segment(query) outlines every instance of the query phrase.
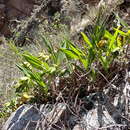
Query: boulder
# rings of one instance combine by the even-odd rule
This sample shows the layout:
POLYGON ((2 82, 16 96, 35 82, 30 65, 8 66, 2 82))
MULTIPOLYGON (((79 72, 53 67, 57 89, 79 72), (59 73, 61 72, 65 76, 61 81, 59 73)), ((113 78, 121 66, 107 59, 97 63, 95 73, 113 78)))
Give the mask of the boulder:
POLYGON ((126 127, 127 126, 120 123, 116 120, 115 115, 119 117, 120 119, 122 118, 111 104, 111 108, 107 108, 108 104, 107 101, 103 101, 104 103, 106 102, 106 104, 96 104, 95 102, 95 106, 90 110, 85 109, 85 106, 81 106, 79 113, 73 112, 71 111, 70 106, 68 106, 64 103, 59 103, 55 105, 42 105, 39 107, 38 107, 35 105, 23 105, 17 109, 14 113, 12 113, 8 120, 6 122, 2 129, 3 130, 65 130, 63 129, 72 130, 85 130, 83 129, 90 130, 100 129, 107 130, 108 127, 111 130, 121 130, 121 129, 126 127), (112 110, 107 110, 110 109, 112 110))
POLYGON ((0 33, 6 36, 12 35, 11 34, 11 32, 8 26, 9 26, 9 21, 13 19, 22 19, 31 15, 31 10, 32 12, 34 4, 34 0, 10 0, 6 1, 6 0, 4 1, 0 1, 0 33))
POLYGON ((33 8, 33 1, 31 0, 21 0, 23 1, 19 0, 8 0, 8 2, 6 4, 7 13, 7 17, 10 19, 15 18, 20 18, 30 16, 31 12, 33 8))
POLYGON ((9 36, 10 35, 10 31, 8 27, 8 22, 5 12, 5 5, 4 4, 0 4, 0 33, 6 35, 4 36, 9 36))
POLYGON ((52 110, 50 106, 48 108, 48 105, 41 105, 41 106, 39 109, 37 106, 33 105, 23 105, 17 109, 14 113, 12 113, 8 120, 6 122, 2 129, 3 130, 23 130, 25 129, 30 130, 34 130, 39 128, 40 129, 50 129, 50 130, 55 127, 55 129, 59 130, 57 129, 60 128, 56 126, 58 126, 63 127, 60 122, 63 118, 64 120, 65 113, 67 109, 65 104, 59 103, 60 104, 56 105, 52 110))
POLYGON ((29 130, 33 130, 36 126, 36 121, 37 121, 41 119, 41 115, 40 113, 34 106, 30 105, 22 105, 16 112, 12 113, 10 117, 5 124, 2 129, 3 130, 24 130, 24 127, 25 129, 28 124, 31 129, 29 130))

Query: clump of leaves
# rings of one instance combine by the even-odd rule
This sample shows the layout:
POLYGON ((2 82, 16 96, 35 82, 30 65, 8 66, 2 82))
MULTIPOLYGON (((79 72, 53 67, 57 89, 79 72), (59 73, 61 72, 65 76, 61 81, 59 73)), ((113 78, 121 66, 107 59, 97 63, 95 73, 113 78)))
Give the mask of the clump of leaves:
POLYGON ((76 70, 81 71, 79 72, 85 73, 89 71, 90 69, 92 73, 92 75, 88 76, 93 78, 96 74, 96 67, 98 67, 102 68, 107 72, 116 58, 117 59, 120 53, 123 48, 123 45, 126 44, 129 38, 129 30, 128 32, 124 32, 119 29, 119 27, 114 29, 115 33, 111 33, 101 26, 96 26, 93 32, 89 37, 82 32, 81 34, 84 40, 84 42, 83 43, 79 45, 73 44, 70 40, 66 39, 60 43, 58 48, 54 48, 54 47, 48 39, 43 36, 42 37, 42 38, 45 48, 39 55, 35 56, 28 52, 25 52, 20 55, 23 59, 21 64, 17 64, 17 67, 23 72, 24 76, 23 78, 19 80, 18 84, 16 86, 16 92, 19 93, 24 93, 26 92, 34 96, 34 97, 40 95, 43 99, 41 100, 46 101, 47 101, 50 96, 52 95, 52 86, 55 87, 57 83, 57 78, 61 78, 68 76, 68 77, 76 70))
MULTIPOLYGON (((119 27, 114 29, 115 32, 113 34, 108 31, 102 26, 95 26, 92 33, 88 36, 85 33, 81 32, 81 34, 85 42, 82 42, 81 46, 73 44, 72 42, 68 41, 68 46, 65 48, 61 48, 61 49, 66 55, 72 59, 78 60, 83 66, 86 70, 88 70, 94 67, 94 65, 101 65, 106 72, 110 67, 110 66, 116 58, 118 58, 119 55, 123 48, 124 44, 128 43, 128 42, 130 35, 128 30, 128 32, 124 32, 119 29, 119 27)), ((96 66, 98 67, 100 66, 96 66)))
MULTIPOLYGON (((86 77, 82 76, 80 76, 86 79, 87 75, 91 80, 88 81, 92 81, 96 79, 97 71, 97 69, 101 69, 107 73, 111 66, 114 62, 120 56, 123 49, 124 44, 125 44, 129 41, 130 35, 129 31, 124 32, 119 28, 121 27, 114 28, 112 32, 109 32, 106 28, 106 21, 101 21, 100 14, 95 24, 90 33, 89 31, 87 36, 85 33, 81 32, 81 34, 83 38, 83 42, 79 44, 74 43, 70 41, 70 40, 66 38, 56 45, 47 37, 44 35, 40 35, 41 41, 43 44, 44 50, 38 54, 34 55, 26 51, 22 53, 18 53, 21 59, 21 63, 16 66, 22 71, 24 75, 15 86, 16 90, 16 93, 20 96, 27 95, 24 97, 30 97, 25 100, 32 99, 37 99, 33 97, 38 97, 38 100, 47 101, 51 94, 52 95, 53 95, 53 91, 56 91, 57 86, 62 87, 57 83, 60 82, 61 77, 63 79, 67 77, 72 78, 74 73, 76 73, 79 75, 84 75, 84 73, 86 77), (87 73, 88 75, 85 74, 87 73)), ((55 26, 55 28, 60 28, 58 20, 54 25, 58 25, 59 26, 55 26)))
MULTIPOLYGON (((46 101, 49 96, 50 98, 50 86, 55 82, 56 85, 57 79, 56 81, 57 77, 60 77, 64 75, 64 76, 71 73, 72 71, 72 69, 69 62, 65 55, 60 49, 56 49, 54 48, 49 40, 43 36, 42 38, 45 48, 42 52, 39 53, 39 55, 33 55, 30 53, 26 51, 19 55, 22 57, 22 61, 21 64, 17 64, 17 67, 22 71, 24 75, 15 86, 16 90, 16 93, 23 93, 27 92, 28 94, 33 95, 39 97, 39 96, 44 98, 43 101, 46 101)), ((63 42, 59 45, 62 47, 65 46, 65 41, 61 41, 63 42)))

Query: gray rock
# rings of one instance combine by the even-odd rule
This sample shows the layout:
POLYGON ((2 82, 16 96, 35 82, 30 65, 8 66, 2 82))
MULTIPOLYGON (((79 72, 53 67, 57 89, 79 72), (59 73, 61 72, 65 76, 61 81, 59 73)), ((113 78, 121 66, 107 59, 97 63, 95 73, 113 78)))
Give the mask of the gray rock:
POLYGON ((74 126, 73 130, 82 130, 81 126, 78 124, 74 126))
POLYGON ((115 124, 115 121, 114 120, 107 111, 102 111, 102 115, 101 116, 101 112, 100 114, 101 110, 99 113, 98 110, 99 112, 98 108, 96 108, 94 109, 90 111, 89 111, 87 115, 84 115, 83 119, 84 123, 84 124, 88 124, 86 127, 89 129, 87 130, 92 130, 93 129, 94 130, 101 127, 102 125, 104 127, 111 124, 115 124))
POLYGON ((105 127, 111 125, 112 123, 112 125, 116 124, 116 123, 109 113, 108 114, 107 110, 101 111, 103 110, 98 110, 99 108, 97 107, 83 114, 83 116, 81 118, 80 122, 73 127, 73 130, 85 130, 83 129, 90 130, 95 130, 101 127, 105 127))
POLYGON ((60 104, 55 105, 51 111, 51 107, 47 105, 41 105, 40 109, 39 109, 34 105, 23 105, 16 110, 16 112, 12 113, 8 120, 6 122, 2 129, 3 130, 34 130, 41 129, 41 130, 45 129, 49 130, 53 130, 53 128, 57 129, 58 130, 60 126, 62 128, 64 127, 61 124, 61 120, 64 119, 65 119, 66 110, 66 105, 64 104, 58 103, 60 104))
POLYGON ((31 130, 35 129, 37 123, 36 122, 42 118, 40 111, 39 112, 37 108, 36 110, 36 107, 32 105, 22 105, 16 112, 12 113, 10 117, 5 124, 2 129, 3 130, 22 130, 28 125, 30 129, 31 130))
MULTIPOLYGON (((41 105, 40 109, 33 105, 23 105, 20 107, 19 107, 17 111, 13 113, 12 114, 3 127, 2 130, 85 130, 83 129, 90 130, 95 130, 102 127, 102 128, 106 128, 110 126, 112 127, 117 125, 117 123, 107 109, 102 105, 103 106, 98 105, 94 108, 91 110, 83 112, 81 112, 80 117, 79 119, 79 117, 72 114, 64 103, 60 103, 55 105, 54 105, 52 110, 52 105, 41 105)), ((120 130, 118 127, 117 128, 117 130, 120 130)))
MULTIPOLYGON (((119 122, 122 118, 126 123, 130 123, 126 120, 128 119, 123 118, 118 110, 116 103, 115 106, 112 104, 108 96, 102 94, 99 98, 99 94, 94 95, 94 100, 92 97, 91 101, 102 98, 102 100, 98 102, 96 101, 94 102, 94 106, 91 109, 87 110, 85 105, 81 105, 80 110, 79 112, 72 112, 71 108, 68 104, 68 106, 64 103, 60 103, 53 105, 41 105, 39 108, 35 105, 23 105, 16 110, 16 112, 12 113, 12 114, 5 124, 2 130, 95 130, 101 128, 99 129, 107 130, 108 127, 111 130, 121 130, 121 128, 125 128, 127 126, 123 124, 125 123, 119 122)), ((86 101, 87 103, 86 99, 84 99, 84 103, 86 101)))
POLYGON ((130 3, 130 0, 123 0, 126 2, 130 3))
POLYGON ((57 105, 53 107, 52 111, 48 113, 44 119, 43 121, 42 119, 41 125, 38 126, 39 129, 44 130, 63 130, 64 128, 64 120, 68 120, 66 119, 70 117, 69 116, 68 110, 66 104, 60 103, 58 104, 57 105))

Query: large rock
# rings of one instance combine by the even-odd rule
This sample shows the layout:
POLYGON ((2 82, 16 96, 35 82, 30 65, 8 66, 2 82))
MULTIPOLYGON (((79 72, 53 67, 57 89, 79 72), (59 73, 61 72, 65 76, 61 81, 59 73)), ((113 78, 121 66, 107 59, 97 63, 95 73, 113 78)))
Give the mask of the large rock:
POLYGON ((42 104, 39 110, 35 105, 23 105, 17 109, 17 111, 11 114, 11 115, 3 127, 2 130, 22 130, 26 129, 29 130, 34 130, 39 128, 40 129, 50 129, 50 130, 55 127, 55 129, 59 130, 57 129, 59 128, 55 126, 58 126, 63 127, 60 123, 61 120, 64 119, 65 113, 67 109, 66 110, 66 105, 62 104, 57 104, 51 111, 51 107, 48 107, 42 104))
POLYGON ((19 0, 8 0, 7 4, 6 2, 7 15, 9 19, 21 17, 25 17, 30 16, 31 12, 33 8, 33 4, 34 4, 32 0, 21 0, 23 1, 19 0))
POLYGON ((10 33, 10 31, 8 27, 8 22, 5 12, 5 5, 4 4, 0 4, 0 33, 5 34, 3 35, 8 36, 10 33))
MULTIPOLYGON (((96 5, 101 1, 108 1, 106 0, 51 0, 50 4, 49 2, 47 9, 46 7, 48 13, 46 14, 49 16, 55 15, 53 14, 58 11, 59 13, 62 9, 63 11, 67 9, 68 11, 67 10, 69 16, 72 16, 71 20, 72 24, 71 31, 72 29, 72 33, 75 32, 79 32, 76 30, 83 30, 81 29, 85 27, 89 20, 88 21, 85 17, 85 20, 80 18, 82 13, 86 12, 86 11, 83 7, 87 8, 86 7, 88 6, 85 6, 86 4, 91 6, 95 6, 96 5), (84 6, 82 7, 81 5, 82 1, 84 6), (83 10, 82 11, 80 10, 79 9, 79 8, 83 10), (73 20, 73 17, 76 17, 76 19, 74 18, 73 20), (85 22, 86 20, 87 22, 85 22)), ((1 15, 1 11, 0 12, 0 27, 2 26, 2 29, 0 28, 0 32, 5 35, 7 35, 11 32, 10 31, 8 28, 8 22, 13 19, 17 19, 20 20, 30 16, 32 11, 34 7, 34 5, 39 5, 39 1, 41 2, 41 0, 5 0, 6 1, 1 0, 0 3, 4 4, 4 7, 2 7, 2 12, 6 12, 6 15, 5 13, 1 15), (3 17, 4 19, 4 25, 3 22, 3 17)), ((110 3, 117 0, 108 0, 109 2, 107 3, 110 3)), ((43 11, 42 16, 43 14, 47 11, 43 11)), ((1 10, 1 6, 0 5, 0 10, 1 10)), ((87 15, 90 13, 86 13, 87 15)), ((46 1, 45 2, 46 4, 46 1)))
POLYGON ((11 34, 11 32, 8 26, 9 25, 9 21, 13 19, 22 19, 26 17, 30 16, 31 12, 33 9, 34 1, 32 0, 21 0, 23 1, 19 0, 8 0, 3 1, 0 1, 0 33, 5 35, 6 36, 12 35, 11 34))
MULTIPOLYGON (((101 100, 103 104, 97 104, 95 101, 95 105, 89 110, 88 111, 85 105, 80 106, 80 109, 79 113, 74 112, 70 109, 71 107, 63 103, 59 103, 55 105, 43 105, 39 108, 34 105, 23 105, 15 112, 11 114, 11 115, 3 127, 2 130, 67 130, 85 130, 83 129, 90 130, 100 129, 107 130, 108 127, 111 130, 122 130, 120 129, 127 127, 122 123, 115 119, 117 118, 121 120, 123 118, 113 105, 110 102, 110 101, 105 98, 101 100)), ((74 107, 73 110, 75 109, 74 107)), ((126 119, 125 120, 128 122, 126 119)))
POLYGON ((36 120, 37 122, 40 118, 41 120, 41 115, 37 109, 33 106, 29 105, 24 105, 20 107, 16 112, 12 113, 10 117, 7 121, 2 129, 3 130, 22 130, 29 124, 27 123, 33 122, 35 122, 29 126, 31 127, 29 128, 32 128, 32 130, 36 127, 36 120))

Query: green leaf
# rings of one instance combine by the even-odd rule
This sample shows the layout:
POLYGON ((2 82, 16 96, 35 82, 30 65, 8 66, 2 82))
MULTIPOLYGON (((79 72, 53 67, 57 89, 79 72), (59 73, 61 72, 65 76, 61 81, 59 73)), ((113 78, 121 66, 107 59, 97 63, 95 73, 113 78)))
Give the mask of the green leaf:
POLYGON ((118 33, 117 29, 114 34, 111 38, 111 42, 110 40, 107 52, 107 55, 108 57, 116 46, 116 42, 118 34, 118 33))
POLYGON ((42 81, 41 74, 37 72, 33 73, 35 72, 32 72, 27 66, 26 68, 17 64, 17 67, 28 77, 34 81, 39 85, 41 86, 41 84, 44 88, 46 86, 44 82, 42 81))
POLYGON ((60 50, 58 50, 56 54, 56 64, 59 65, 61 64, 66 57, 66 55, 60 50))
POLYGON ((62 48, 61 51, 63 51, 65 54, 73 59, 79 59, 79 57, 76 53, 71 50, 62 48))
POLYGON ((40 70, 44 69, 42 67, 42 61, 39 60, 41 59, 39 59, 35 56, 33 56, 28 53, 25 53, 21 55, 25 58, 25 60, 31 64, 32 66, 38 69, 42 69, 40 70))
POLYGON ((56 71, 56 67, 50 67, 48 71, 49 71, 50 74, 54 73, 56 71))
POLYGON ((28 77, 30 77, 30 75, 25 67, 20 66, 22 65, 17 64, 16 65, 24 74, 25 75, 28 77))
POLYGON ((93 46, 88 37, 82 32, 81 33, 81 34, 84 40, 89 46, 91 49, 93 46))
POLYGON ((41 36, 41 37, 43 41, 43 43, 47 49, 49 53, 54 53, 54 49, 52 45, 48 39, 47 41, 47 38, 45 36, 41 36))
POLYGON ((27 62, 28 62, 34 67, 41 70, 47 71, 49 69, 49 65, 45 62, 43 62, 38 58, 36 56, 32 56, 32 55, 28 53, 24 53, 23 56, 27 62))
POLYGON ((109 61, 106 57, 102 56, 100 57, 100 61, 102 65, 106 72, 108 70, 110 62, 109 61))
POLYGON ((116 47, 114 48, 113 48, 112 52, 116 52, 116 51, 120 50, 120 47, 116 47))
POLYGON ((71 44, 70 46, 71 50, 77 54, 79 56, 83 54, 84 53, 75 46, 71 44))
POLYGON ((126 33, 122 31, 117 28, 115 28, 113 29, 121 35, 124 36, 128 36, 127 33, 126 33))
POLYGON ((89 63, 88 64, 88 59, 82 59, 84 58, 80 59, 80 60, 83 65, 85 69, 88 69, 89 63))
POLYGON ((110 39, 114 36, 108 31, 106 29, 105 32, 104 37, 110 39))
MULTIPOLYGON (((24 77, 24 79, 20 79, 18 83, 14 86, 16 90, 15 92, 18 93, 20 93, 24 91, 27 91, 28 86, 28 82, 29 78, 28 77, 24 77)), ((23 77, 22 76, 22 78, 23 78, 23 77)))
POLYGON ((88 50, 88 63, 90 66, 95 58, 95 52, 97 52, 93 49, 91 48, 89 49, 88 50))

